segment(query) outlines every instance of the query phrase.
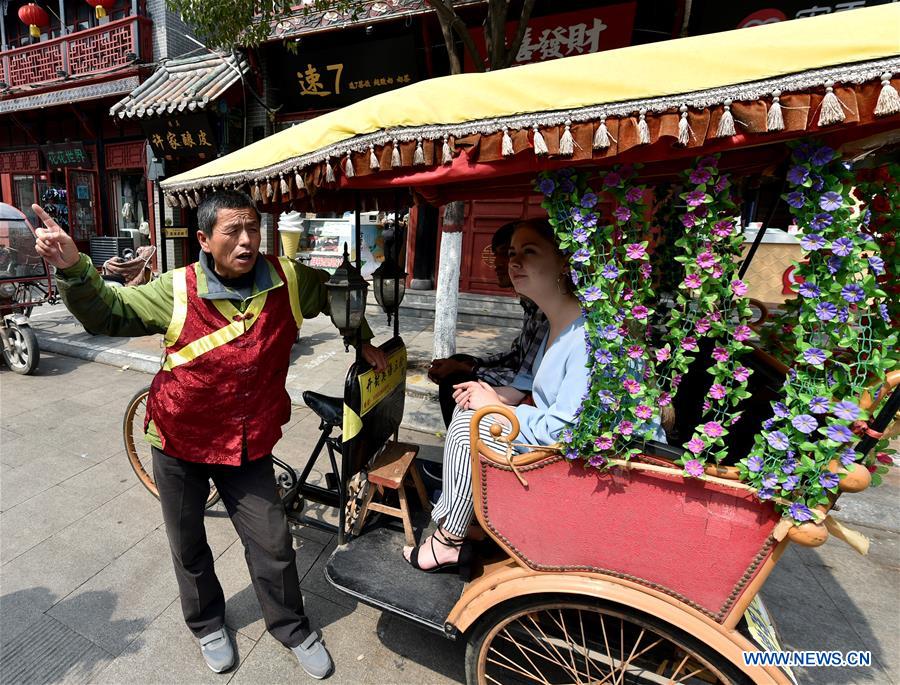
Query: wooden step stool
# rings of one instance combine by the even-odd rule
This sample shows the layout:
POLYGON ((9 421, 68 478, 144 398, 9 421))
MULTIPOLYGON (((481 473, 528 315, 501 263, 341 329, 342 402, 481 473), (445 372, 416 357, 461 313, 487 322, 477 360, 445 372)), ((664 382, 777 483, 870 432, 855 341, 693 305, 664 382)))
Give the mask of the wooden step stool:
POLYGON ((390 442, 376 459, 368 473, 369 486, 364 498, 353 532, 357 535, 363 527, 370 509, 402 520, 407 544, 415 545, 415 539, 409 511, 405 487, 409 478, 417 493, 423 508, 429 514, 432 508, 415 460, 419 447, 413 444, 390 442), (399 498, 399 509, 374 500, 376 493, 384 497, 385 489, 396 490, 399 498))

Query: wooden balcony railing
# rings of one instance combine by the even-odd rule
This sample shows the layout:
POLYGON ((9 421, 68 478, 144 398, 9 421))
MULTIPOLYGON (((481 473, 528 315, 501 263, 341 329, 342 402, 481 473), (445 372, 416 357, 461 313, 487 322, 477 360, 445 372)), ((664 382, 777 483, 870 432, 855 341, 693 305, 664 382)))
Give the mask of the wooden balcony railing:
POLYGON ((65 77, 84 77, 93 74, 100 74, 131 63, 137 60, 148 61, 152 58, 152 20, 141 16, 131 16, 102 25, 36 44, 0 52, 0 80, 10 89, 21 87, 61 82, 65 77))

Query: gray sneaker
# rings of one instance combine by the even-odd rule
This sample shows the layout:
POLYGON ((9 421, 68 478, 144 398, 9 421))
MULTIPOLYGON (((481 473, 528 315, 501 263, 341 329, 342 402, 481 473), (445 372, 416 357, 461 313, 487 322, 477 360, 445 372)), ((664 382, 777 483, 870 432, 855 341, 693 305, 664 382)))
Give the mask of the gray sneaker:
POLYGON ((235 655, 232 643, 226 629, 224 627, 219 630, 200 638, 200 644, 201 652, 207 664, 211 670, 217 673, 221 673, 228 670, 234 665, 235 655))
POLYGON ((333 662, 319 635, 313 631, 298 647, 291 648, 293 652, 297 657, 300 665, 307 674, 316 679, 322 679, 329 675, 333 668, 333 662))

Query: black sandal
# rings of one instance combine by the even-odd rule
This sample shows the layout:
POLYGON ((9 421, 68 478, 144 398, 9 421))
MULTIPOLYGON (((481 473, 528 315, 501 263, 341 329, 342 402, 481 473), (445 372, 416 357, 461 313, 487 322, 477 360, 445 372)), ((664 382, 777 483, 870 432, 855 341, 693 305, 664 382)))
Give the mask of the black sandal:
POLYGON ((473 548, 471 542, 464 539, 452 540, 440 534, 442 529, 438 528, 430 538, 431 555, 436 559, 434 548, 434 538, 440 535, 439 539, 443 545, 453 548, 459 548, 459 556, 456 561, 443 563, 429 569, 423 569, 418 562, 419 553, 424 543, 413 548, 410 554, 409 563, 414 568, 429 573, 438 573, 453 570, 457 570, 460 578, 465 582, 470 582, 472 574, 473 548))

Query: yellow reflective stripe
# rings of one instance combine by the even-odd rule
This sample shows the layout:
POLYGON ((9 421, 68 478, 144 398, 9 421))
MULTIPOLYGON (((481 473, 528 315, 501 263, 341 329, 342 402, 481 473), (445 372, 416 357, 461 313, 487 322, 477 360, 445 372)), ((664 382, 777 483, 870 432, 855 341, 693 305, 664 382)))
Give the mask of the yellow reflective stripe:
POLYGON ((303 322, 303 316, 300 305, 299 294, 299 286, 296 272, 294 269, 294 262, 288 258, 280 257, 279 260, 283 270, 289 293, 290 305, 297 327, 300 328, 303 322))
POLYGON ((361 431, 363 424, 361 419, 345 402, 343 405, 343 415, 342 434, 341 438, 344 443, 348 442, 361 431))
POLYGON ((263 292, 253 298, 246 311, 242 314, 226 300, 213 300, 214 305, 225 317, 232 318, 236 315, 241 316, 239 320, 232 320, 224 327, 192 342, 181 349, 168 355, 163 366, 163 370, 169 370, 193 360, 217 347, 228 343, 235 339, 251 328, 258 319, 267 299, 267 292, 263 292), (230 312, 234 313, 229 317, 230 312))
POLYGON ((170 323, 165 334, 164 339, 166 347, 171 347, 176 343, 181 333, 186 319, 187 311, 187 299, 186 268, 181 268, 173 271, 173 311, 170 323))

